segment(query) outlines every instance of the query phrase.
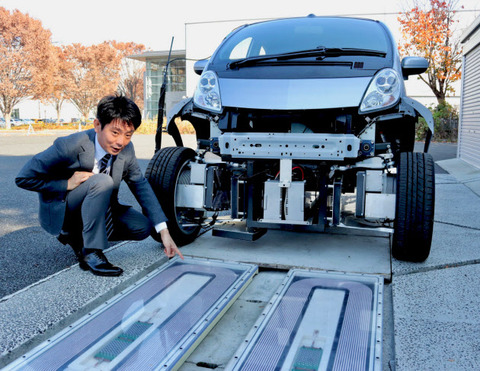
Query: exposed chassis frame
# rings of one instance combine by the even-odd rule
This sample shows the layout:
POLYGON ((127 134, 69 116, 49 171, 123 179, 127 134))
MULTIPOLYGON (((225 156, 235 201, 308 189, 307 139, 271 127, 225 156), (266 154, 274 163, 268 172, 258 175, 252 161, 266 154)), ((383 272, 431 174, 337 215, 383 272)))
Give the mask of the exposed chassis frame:
POLYGON ((275 133, 236 133, 225 133, 219 137, 219 144, 222 155, 240 159, 287 159, 310 160, 329 160, 342 161, 346 158, 357 158, 361 140, 352 134, 317 134, 275 133))

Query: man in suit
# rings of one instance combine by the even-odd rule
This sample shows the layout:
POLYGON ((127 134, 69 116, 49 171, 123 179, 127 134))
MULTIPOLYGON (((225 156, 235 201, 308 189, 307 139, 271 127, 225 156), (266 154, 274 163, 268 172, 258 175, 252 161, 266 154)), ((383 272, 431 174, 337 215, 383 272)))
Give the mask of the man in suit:
POLYGON ((40 224, 47 232, 58 236, 59 241, 72 247, 83 270, 90 270, 94 275, 115 276, 122 274, 123 270, 111 264, 102 251, 108 247, 108 240, 141 240, 146 238, 152 233, 159 233, 167 256, 172 257, 176 254, 183 257, 169 233, 166 224, 167 219, 150 185, 143 175, 137 161, 131 140, 132 136, 141 123, 141 115, 136 103, 122 96, 106 96, 99 103, 93 129, 77 133, 56 139, 52 146, 35 156, 25 164, 15 180, 19 187, 39 193, 40 207, 39 214, 40 224), (128 206, 120 204, 118 200, 118 191, 122 180, 124 180, 142 208, 145 215, 128 206))

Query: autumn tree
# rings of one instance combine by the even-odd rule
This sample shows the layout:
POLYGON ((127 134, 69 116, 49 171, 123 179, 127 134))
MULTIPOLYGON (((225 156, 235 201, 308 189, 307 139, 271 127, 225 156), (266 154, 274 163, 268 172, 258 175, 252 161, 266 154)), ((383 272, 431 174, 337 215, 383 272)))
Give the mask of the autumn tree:
POLYGON ((50 75, 52 71, 52 60, 53 54, 50 31, 44 29, 41 22, 17 10, 11 12, 0 6, 0 110, 4 115, 7 129, 11 128, 10 119, 13 108, 25 98, 42 98, 50 84, 50 75))
POLYGON ((118 93, 122 94, 136 102, 138 106, 142 109, 144 96, 143 91, 144 89, 143 78, 145 70, 145 63, 140 61, 135 60, 128 58, 129 56, 142 53, 146 50, 144 44, 137 44, 133 42, 121 42, 111 41, 110 43, 119 53, 122 59, 120 70, 120 81, 117 89, 118 93))
POLYGON ((85 122, 97 105, 98 101, 104 96, 110 94, 115 94, 120 77, 120 65, 121 59, 115 48, 105 41, 104 43, 90 46, 84 46, 80 44, 74 44, 66 46, 63 49, 65 60, 70 66, 69 78, 71 83, 68 94, 69 99, 76 106, 85 122))
POLYGON ((62 107, 65 102, 69 100, 68 95, 73 89, 73 80, 70 73, 73 66, 67 59, 62 47, 54 46, 53 71, 51 77, 51 83, 43 101, 53 105, 57 114, 57 122, 60 122, 61 112, 62 107))
POLYGON ((445 104, 446 93, 455 92, 452 83, 461 78, 461 48, 459 40, 455 40, 453 36, 454 30, 456 0, 428 0, 428 5, 423 7, 417 3, 412 9, 401 14, 398 18, 400 24, 404 42, 399 45, 400 54, 422 56, 428 60, 430 65, 425 74, 418 77, 427 84, 435 95, 439 104, 445 104))

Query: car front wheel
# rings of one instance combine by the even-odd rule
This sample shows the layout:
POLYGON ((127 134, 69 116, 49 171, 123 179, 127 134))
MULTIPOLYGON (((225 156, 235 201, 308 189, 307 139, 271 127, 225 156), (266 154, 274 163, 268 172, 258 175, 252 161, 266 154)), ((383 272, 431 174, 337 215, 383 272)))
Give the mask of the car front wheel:
MULTIPOLYGON (((167 223, 170 234, 178 246, 182 246, 191 243, 198 235, 200 231, 203 218, 203 212, 192 209, 177 207, 176 205, 178 184, 188 184, 190 181, 190 161, 193 160, 196 154, 192 149, 184 147, 167 147, 156 152, 147 167, 145 175, 152 187, 168 219, 167 223)), ((157 240, 160 236, 155 237, 157 240)))
POLYGON ((397 169, 396 198, 396 213, 392 249, 392 254, 396 259, 414 262, 421 262, 427 259, 430 253, 434 220, 435 182, 433 158, 429 153, 401 152, 397 169))

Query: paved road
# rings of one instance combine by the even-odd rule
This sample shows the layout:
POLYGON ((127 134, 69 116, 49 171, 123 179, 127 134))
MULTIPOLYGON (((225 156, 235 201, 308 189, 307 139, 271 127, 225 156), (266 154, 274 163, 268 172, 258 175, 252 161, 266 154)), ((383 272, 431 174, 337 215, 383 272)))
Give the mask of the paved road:
MULTIPOLYGON (((10 134, 0 133, 0 170, 2 175, 0 179, 0 298, 17 291, 50 275, 76 263, 74 255, 70 248, 61 245, 54 237, 43 231, 38 222, 38 201, 36 193, 23 190, 16 187, 14 180, 19 170, 30 157, 51 145, 56 137, 65 135, 65 131, 48 135, 36 134, 28 136, 23 133, 10 134)), ((144 171, 153 154, 154 142, 153 136, 147 135, 135 135, 134 142, 140 165, 144 171)), ((446 143, 432 143, 431 152, 435 161, 456 157, 456 144, 446 143)), ((127 204, 136 205, 135 201, 126 187, 122 185, 120 192, 120 199, 127 204)), ((164 136, 164 145, 174 145, 169 136, 164 136)), ((191 146, 195 143, 194 136, 187 137, 186 143, 191 146)), ((438 167, 438 171, 444 171, 438 167)))

